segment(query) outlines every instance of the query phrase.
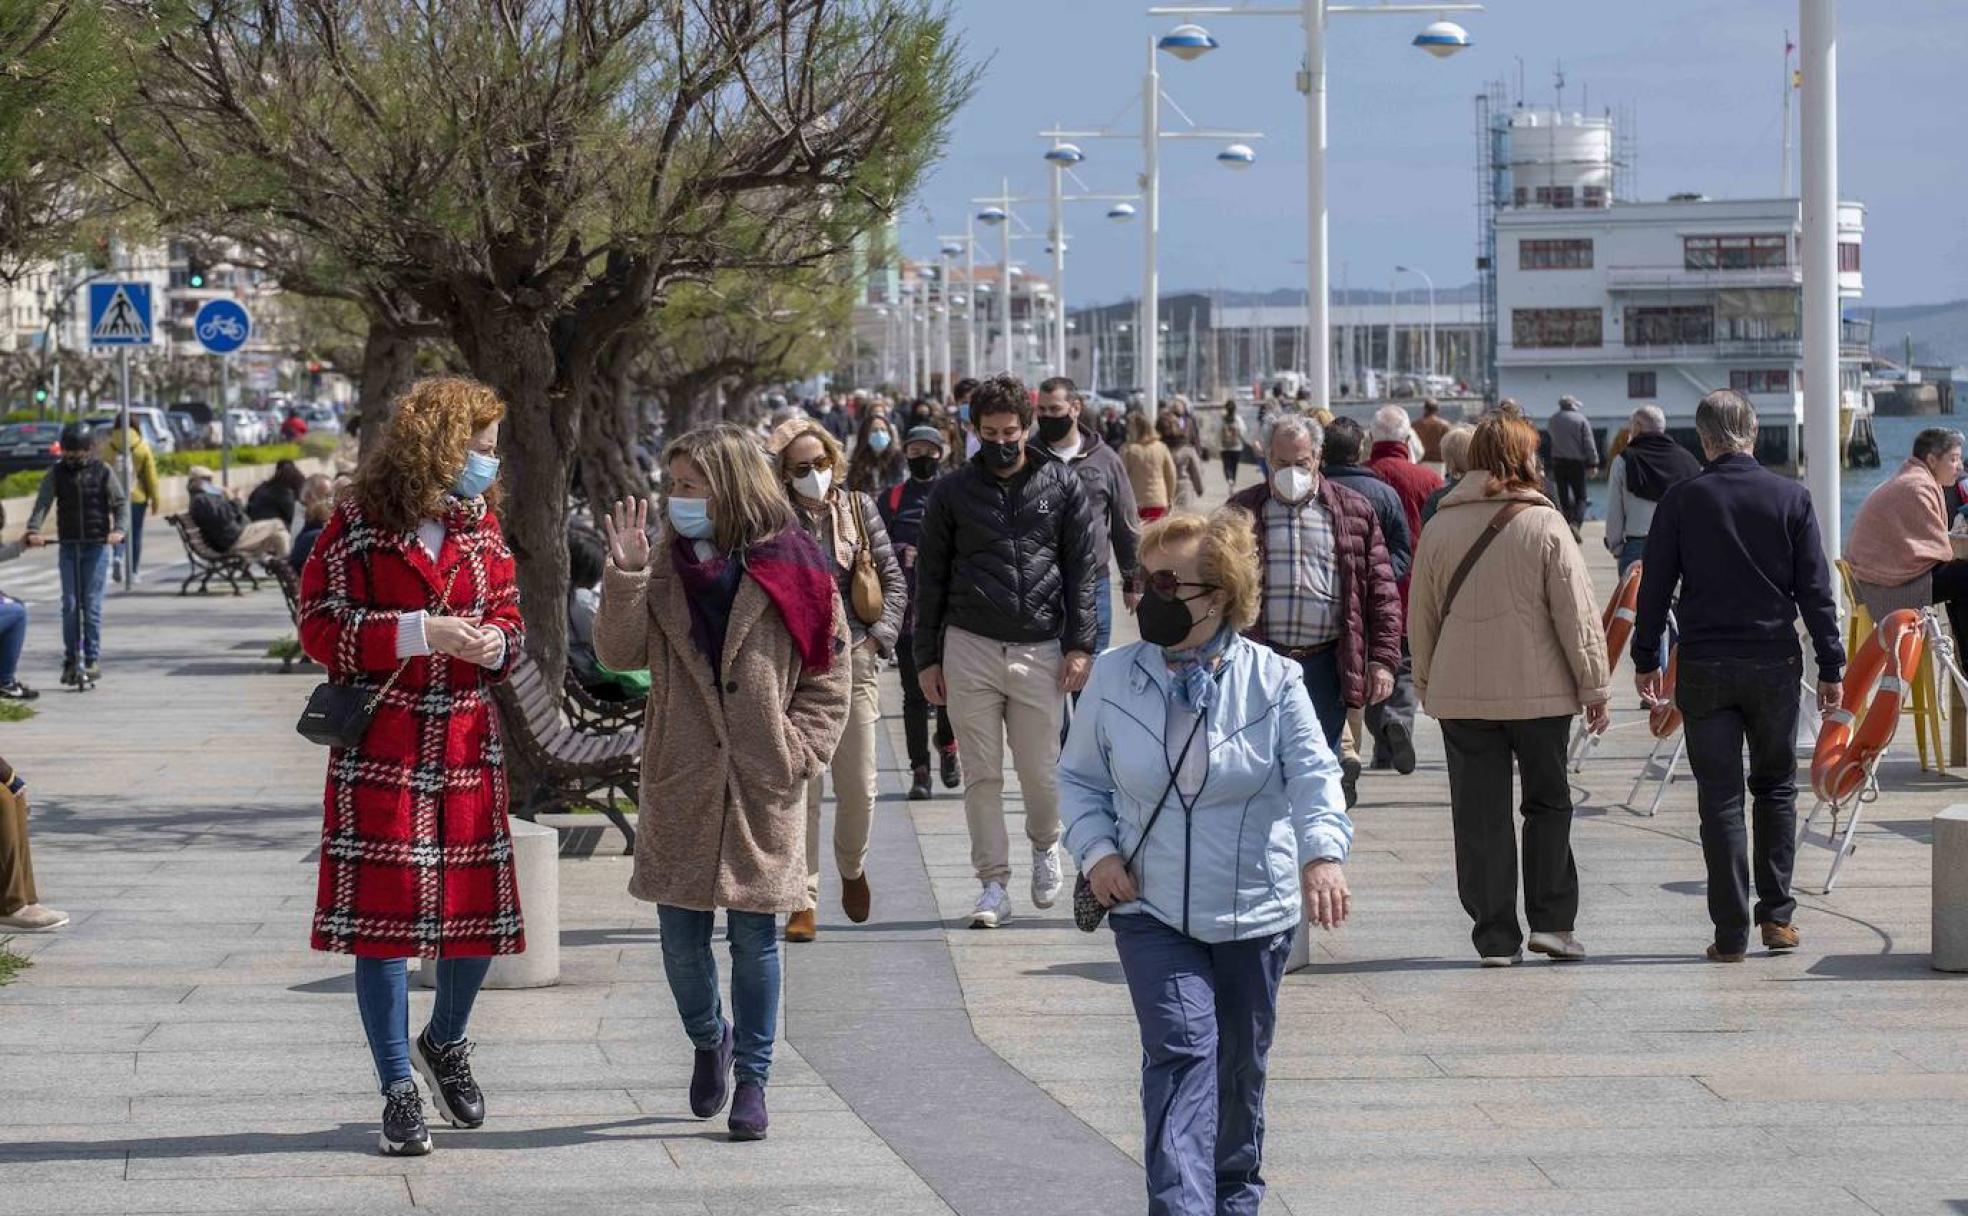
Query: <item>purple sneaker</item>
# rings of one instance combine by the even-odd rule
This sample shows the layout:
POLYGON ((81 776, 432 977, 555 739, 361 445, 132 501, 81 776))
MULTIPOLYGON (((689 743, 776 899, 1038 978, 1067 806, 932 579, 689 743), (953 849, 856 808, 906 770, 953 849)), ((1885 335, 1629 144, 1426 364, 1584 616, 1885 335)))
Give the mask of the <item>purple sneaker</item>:
POLYGON ((767 1138, 768 1121, 764 1086, 757 1081, 739 1082, 728 1121, 730 1137, 734 1141, 757 1141, 767 1138))
POLYGON ((690 1107, 694 1115, 703 1119, 711 1118, 723 1109, 730 1094, 729 1079, 733 1063, 733 1030, 730 1021, 724 1021, 719 1045, 710 1049, 696 1048, 693 1074, 689 1090, 690 1107))

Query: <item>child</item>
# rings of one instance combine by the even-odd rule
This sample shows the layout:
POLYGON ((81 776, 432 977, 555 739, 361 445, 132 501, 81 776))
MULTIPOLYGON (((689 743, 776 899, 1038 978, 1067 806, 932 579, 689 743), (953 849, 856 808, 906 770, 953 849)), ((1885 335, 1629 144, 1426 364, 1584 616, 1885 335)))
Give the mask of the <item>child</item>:
POLYGON ((60 439, 62 458, 43 478, 27 526, 25 541, 30 548, 46 544, 40 529, 51 506, 57 509, 64 648, 63 685, 87 688, 99 678, 101 608, 108 567, 108 549, 123 542, 124 487, 118 475, 95 454, 92 434, 86 425, 78 422, 65 426, 60 439))

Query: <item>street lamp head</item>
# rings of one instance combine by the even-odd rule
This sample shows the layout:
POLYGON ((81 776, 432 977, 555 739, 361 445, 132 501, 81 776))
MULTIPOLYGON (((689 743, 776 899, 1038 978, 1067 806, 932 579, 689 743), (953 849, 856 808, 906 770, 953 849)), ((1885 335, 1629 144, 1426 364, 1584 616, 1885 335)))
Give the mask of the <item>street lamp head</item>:
POLYGON ((989 226, 995 227, 1005 222, 1007 218, 1007 212, 1002 207, 991 206, 983 209, 976 214, 977 221, 989 226))
POLYGON ((1106 213, 1107 218, 1116 222, 1129 222, 1136 216, 1136 209, 1131 203, 1119 202, 1112 206, 1106 213))
POLYGON ((979 296, 987 296, 992 294, 994 290, 992 284, 979 282, 974 289, 974 293, 979 296))
POLYGON ((1185 23, 1176 27, 1158 41, 1158 48, 1184 61, 1194 61, 1220 45, 1203 26, 1191 23, 1185 23))
POLYGON ((1246 144, 1236 143, 1228 146, 1218 153, 1216 159, 1222 166, 1235 170, 1249 169, 1256 159, 1254 150, 1246 144))
POLYGON ((1078 146, 1069 142, 1062 142, 1054 145, 1045 152, 1044 157, 1048 162, 1061 167, 1069 167, 1085 160, 1084 154, 1078 146))
POLYGON ((949 256, 953 257, 959 255, 964 251, 964 247, 959 243, 952 242, 943 244, 940 248, 940 253, 944 256, 949 256))
POLYGON ((1471 46, 1471 40, 1466 30, 1454 21, 1438 20, 1424 28, 1413 40, 1413 45, 1426 51, 1437 58, 1447 58, 1471 46))

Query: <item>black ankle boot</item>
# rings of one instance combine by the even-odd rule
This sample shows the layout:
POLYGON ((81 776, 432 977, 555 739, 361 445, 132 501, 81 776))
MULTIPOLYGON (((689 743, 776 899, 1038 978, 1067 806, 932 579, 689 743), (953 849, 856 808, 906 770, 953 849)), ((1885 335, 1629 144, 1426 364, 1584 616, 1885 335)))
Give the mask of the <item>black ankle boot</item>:
POLYGON ((913 767, 913 782, 908 795, 909 800, 927 800, 932 796, 929 765, 918 765, 913 767))

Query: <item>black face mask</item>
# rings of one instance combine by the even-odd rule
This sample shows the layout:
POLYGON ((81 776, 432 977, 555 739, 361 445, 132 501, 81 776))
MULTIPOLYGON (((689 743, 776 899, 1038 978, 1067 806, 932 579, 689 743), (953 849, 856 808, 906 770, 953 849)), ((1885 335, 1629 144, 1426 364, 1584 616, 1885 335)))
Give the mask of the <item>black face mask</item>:
POLYGON ((919 480, 930 480, 935 476, 940 464, 939 457, 932 455, 922 455, 907 458, 908 467, 912 477, 919 480))
POLYGON ((1076 422, 1070 415, 1050 416, 1041 415, 1037 420, 1037 425, 1040 436, 1049 445, 1056 445, 1074 432, 1076 422))
POLYGON ((979 453, 989 467, 1001 471, 1013 469, 1019 462, 1022 450, 1021 445, 1016 443, 984 441, 980 443, 979 453))
POLYGON ((1149 643, 1167 648, 1177 647, 1186 639, 1197 622, 1188 602, 1182 598, 1166 597, 1150 588, 1142 597, 1137 608, 1137 622, 1141 638, 1149 643))

